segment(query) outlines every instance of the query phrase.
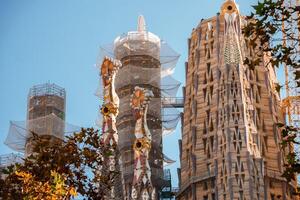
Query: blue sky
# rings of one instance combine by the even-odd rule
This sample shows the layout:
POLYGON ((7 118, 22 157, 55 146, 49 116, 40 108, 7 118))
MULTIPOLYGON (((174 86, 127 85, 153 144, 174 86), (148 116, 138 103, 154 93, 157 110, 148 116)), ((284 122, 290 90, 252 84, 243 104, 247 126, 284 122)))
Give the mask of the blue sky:
MULTIPOLYGON (((0 89, 1 93, 0 114, 0 154, 11 153, 10 149, 3 144, 8 131, 10 120, 26 120, 27 95, 30 87, 36 84, 48 82, 55 83, 65 88, 67 92, 67 101, 66 118, 68 122, 81 126, 88 127, 93 126, 96 118, 100 102, 94 94, 97 87, 99 76, 95 67, 100 45, 111 43, 118 35, 131 30, 136 30, 137 19, 138 15, 143 14, 146 20, 148 30, 156 34, 166 41, 176 51, 181 54, 174 76, 178 80, 184 83, 184 63, 187 57, 187 40, 192 30, 202 18, 207 18, 216 14, 219 10, 223 0, 108 0, 22 0, 0 0, 0 89)), ((178 160, 178 140, 180 136, 180 124, 173 135, 164 137, 164 151, 170 158, 178 160)), ((243 14, 249 13, 251 9, 250 5, 256 3, 258 0, 236 0, 243 14)), ((174 186, 177 182, 176 168, 179 166, 179 162, 171 166, 174 186)))

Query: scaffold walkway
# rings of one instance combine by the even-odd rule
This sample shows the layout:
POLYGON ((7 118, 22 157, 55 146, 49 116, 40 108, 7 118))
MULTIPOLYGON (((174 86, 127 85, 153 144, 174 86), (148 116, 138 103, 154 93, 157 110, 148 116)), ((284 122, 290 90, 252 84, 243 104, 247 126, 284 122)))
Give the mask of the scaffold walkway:
POLYGON ((160 99, 162 100, 162 106, 165 108, 183 108, 184 106, 184 98, 182 97, 164 97, 160 99))

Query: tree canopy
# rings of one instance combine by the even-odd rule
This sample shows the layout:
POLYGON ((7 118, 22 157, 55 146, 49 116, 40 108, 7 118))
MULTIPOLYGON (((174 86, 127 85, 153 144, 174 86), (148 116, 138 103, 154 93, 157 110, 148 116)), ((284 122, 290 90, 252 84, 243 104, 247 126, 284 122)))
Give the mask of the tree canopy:
MULTIPOLYGON (((246 19, 247 23, 243 30, 244 36, 250 39, 250 44, 255 50, 255 56, 246 58, 244 62, 247 65, 252 69, 260 62, 262 56, 266 55, 269 59, 269 64, 278 68, 282 68, 291 69, 292 73, 290 77, 294 77, 290 80, 286 80, 286 84, 294 83, 290 89, 297 91, 300 86, 300 58, 299 54, 300 46, 300 7, 294 0, 262 0, 253 6, 253 11, 246 19)), ((281 131, 282 139, 281 147, 286 156, 283 175, 288 181, 295 180, 296 176, 295 175, 300 172, 300 167, 299 152, 295 151, 294 147, 299 144, 299 129, 282 123, 277 124, 281 131)), ((279 91, 282 86, 275 88, 279 91)), ((297 97, 300 94, 297 92, 297 97)))
POLYGON ((88 199, 103 199, 107 195, 114 183, 115 178, 118 174, 118 171, 112 172, 108 170, 107 164, 103 162, 103 157, 111 154, 110 150, 105 147, 101 142, 99 131, 92 128, 83 129, 79 132, 66 137, 66 141, 51 143, 51 142, 35 135, 34 138, 35 143, 33 153, 29 157, 25 158, 23 163, 14 165, 7 168, 2 172, 0 182, 0 196, 6 199, 69 199, 71 196, 80 195, 88 199))

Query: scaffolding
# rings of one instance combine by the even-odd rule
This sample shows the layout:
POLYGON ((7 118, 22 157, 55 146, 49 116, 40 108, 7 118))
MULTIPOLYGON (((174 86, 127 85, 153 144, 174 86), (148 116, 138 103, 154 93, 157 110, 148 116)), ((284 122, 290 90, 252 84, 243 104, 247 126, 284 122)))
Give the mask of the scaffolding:
MULTIPOLYGON (((149 44, 151 51, 143 50, 143 53, 150 53, 154 54, 152 58, 139 52, 137 46, 136 42, 131 42, 130 39, 135 38, 144 38, 133 32, 130 32, 117 38, 114 43, 113 43, 100 47, 100 54, 97 61, 98 67, 106 56, 117 59, 125 55, 125 57, 121 59, 123 65, 116 78, 116 85, 118 96, 121 98, 134 90, 133 85, 138 85, 146 88, 150 86, 155 95, 152 99, 152 103, 149 107, 162 107, 162 109, 156 111, 156 114, 160 113, 163 131, 163 134, 168 134, 174 131, 180 119, 180 113, 177 108, 183 108, 183 98, 177 98, 176 95, 180 87, 181 83, 172 77, 179 55, 173 50, 169 46, 165 41, 161 40, 158 43, 157 39, 151 39, 155 42, 149 44), (136 74, 133 72, 140 70, 138 63, 142 63, 143 67, 147 68, 144 73, 136 74), (130 61, 131 70, 121 70, 128 64, 129 60, 128 54, 132 54, 130 61), (121 49, 124 51, 122 54, 120 50, 114 50, 115 45, 122 45, 121 49), (160 48, 155 48, 153 43, 156 43, 160 48), (152 53, 155 49, 160 53, 152 53), (119 88, 119 85, 125 85, 125 87, 119 88), (119 56, 115 55, 119 52, 119 56), (123 77, 133 77, 131 78, 125 78, 123 77), (148 81, 145 83, 145 78, 148 81), (134 77, 131 76, 134 73, 134 77)), ((102 99, 103 99, 103 86, 100 80, 95 95, 102 99)), ((96 124, 101 127, 102 123, 102 117, 99 113, 96 124)), ((122 104, 129 105, 129 98, 122 104)), ((150 35, 150 38, 155 38, 150 32, 146 32, 150 35)), ((146 49, 145 43, 139 48, 146 49)), ((128 105, 127 112, 132 112, 128 105)))
POLYGON ((7 167, 11 165, 13 165, 17 163, 21 163, 23 162, 22 155, 23 154, 19 154, 12 153, 8 154, 0 155, 0 170, 7 167))
MULTIPOLYGON (((286 120, 288 126, 295 128, 297 137, 296 139, 298 143, 300 140, 300 89, 297 85, 297 73, 299 73, 299 69, 296 69, 291 66, 284 64, 285 83, 284 85, 285 93, 285 97, 282 101, 281 104, 286 120)), ((300 46, 299 42, 300 36, 299 27, 300 29, 300 22, 298 21, 292 20, 286 24, 284 20, 282 23, 282 36, 283 40, 282 45, 285 47, 289 47, 295 50, 293 55, 289 56, 293 60, 299 60, 299 54, 300 46), (298 41, 296 42, 295 38, 298 38, 298 41)), ((299 0, 287 0, 282 3, 287 8, 292 7, 299 6, 300 4, 299 0)), ((299 159, 300 159, 300 145, 296 143, 293 147, 299 159)), ((293 20, 299 18, 300 12, 290 14, 293 20)), ((298 175, 298 185, 300 181, 300 175, 298 175)))
POLYGON ((180 189, 176 187, 172 187, 172 183, 171 181, 172 179, 170 169, 165 169, 164 172, 164 179, 166 184, 164 186, 161 191, 161 200, 170 200, 174 198, 176 194, 179 190, 180 189))
MULTIPOLYGON (((297 85, 296 76, 297 70, 291 66, 285 65, 284 64, 285 80, 285 97, 282 101, 282 105, 284 113, 286 114, 288 125, 292 126, 298 129, 300 128, 300 89, 297 85)), ((299 55, 300 43, 296 44, 295 38, 300 38, 300 34, 299 29, 300 23, 291 21, 290 23, 284 23, 283 21, 282 28, 283 42, 283 46, 288 47, 295 49, 294 53, 291 57, 292 60, 299 60, 299 55), (293 39, 288 39, 291 37, 293 39)), ((300 5, 299 1, 295 0, 287 0, 283 2, 283 6, 287 7, 294 7, 300 5)), ((292 16, 295 19, 299 18, 299 13, 293 13, 292 16)))
MULTIPOLYGON (((137 31, 131 31, 116 38, 112 44, 106 45, 100 48, 100 55, 97 62, 100 65, 105 57, 116 59, 121 61, 122 65, 119 70, 115 80, 115 88, 120 100, 119 114, 117 120, 117 127, 119 134, 119 142, 118 147, 122 155, 121 169, 124 182, 125 182, 124 194, 125 200, 131 196, 131 188, 135 166, 133 146, 135 139, 134 133, 136 123, 132 114, 132 109, 130 105, 131 96, 137 86, 153 93, 153 95, 147 109, 147 125, 151 133, 151 150, 149 156, 149 162, 151 170, 152 183, 158 192, 166 185, 168 181, 164 179, 163 167, 176 162, 164 155, 162 151, 162 136, 170 133, 174 131, 180 119, 180 113, 177 109, 183 107, 183 100, 179 98, 175 98, 181 83, 172 77, 179 55, 169 47, 167 43, 154 34, 146 30, 144 18, 140 16, 137 31)), ((103 84, 101 81, 97 90, 96 95, 103 99, 103 84)), ((101 125, 103 120, 100 114, 96 124, 101 125)))
POLYGON ((10 125, 7 137, 6 136, 5 144, 13 150, 21 153, 25 153, 25 157, 31 153, 33 146, 33 133, 43 138, 48 139, 54 142, 58 140, 63 140, 65 133, 69 133, 79 131, 80 127, 65 123, 65 107, 66 93, 64 89, 54 84, 47 83, 45 84, 37 85, 32 87, 29 92, 28 97, 27 120, 23 121, 10 121, 10 125))
POLYGON ((55 96, 59 97, 63 99, 66 99, 66 93, 65 89, 55 84, 47 83, 43 84, 41 84, 33 86, 30 90, 28 96, 29 97, 45 96, 48 95, 55 96))

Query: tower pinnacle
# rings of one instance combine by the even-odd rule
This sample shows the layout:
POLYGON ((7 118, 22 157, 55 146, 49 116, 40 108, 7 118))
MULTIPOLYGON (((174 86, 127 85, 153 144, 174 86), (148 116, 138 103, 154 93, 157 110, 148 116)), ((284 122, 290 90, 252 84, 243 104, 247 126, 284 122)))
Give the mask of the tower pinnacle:
POLYGON ((140 15, 138 18, 138 27, 137 28, 138 32, 145 32, 146 30, 146 25, 145 20, 143 15, 140 15))
POLYGON ((146 24, 145 19, 143 15, 140 15, 138 19, 138 25, 137 30, 138 32, 142 32, 146 31, 146 24))
POLYGON ((237 3, 236 4, 235 0, 225 0, 221 7, 221 14, 228 13, 232 13, 236 12, 239 13, 239 7, 237 3))

